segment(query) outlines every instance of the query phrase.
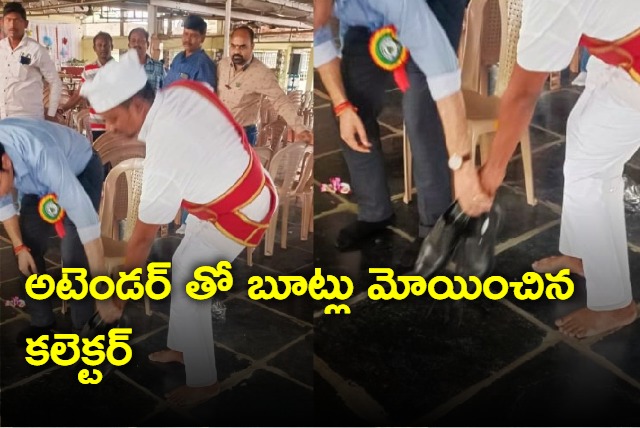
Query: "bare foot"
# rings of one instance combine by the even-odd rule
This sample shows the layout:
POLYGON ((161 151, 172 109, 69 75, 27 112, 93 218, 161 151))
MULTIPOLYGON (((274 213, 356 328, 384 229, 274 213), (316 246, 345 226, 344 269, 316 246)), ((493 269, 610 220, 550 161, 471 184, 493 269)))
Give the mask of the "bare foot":
POLYGON ((556 324, 559 328, 560 332, 568 336, 579 338, 583 338, 596 335, 607 332, 626 326, 636 320, 637 316, 637 309, 636 304, 633 300, 630 304, 623 308, 609 311, 594 311, 587 308, 580 309, 560 319, 556 320, 556 324))
POLYGON ((533 263, 532 268, 539 273, 548 273, 557 274, 561 269, 569 268, 571 273, 575 273, 584 277, 582 259, 564 255, 554 256, 544 258, 533 263))
POLYGON ((174 406, 186 408, 191 407, 206 401, 218 395, 220 391, 219 383, 215 383, 214 385, 203 387, 191 387, 184 385, 177 388, 165 395, 170 404, 174 405, 174 406))
POLYGON ((164 350, 156 352, 149 354, 148 359, 154 362, 167 363, 172 362, 176 362, 184 364, 183 357, 183 353, 181 352, 169 349, 164 350))

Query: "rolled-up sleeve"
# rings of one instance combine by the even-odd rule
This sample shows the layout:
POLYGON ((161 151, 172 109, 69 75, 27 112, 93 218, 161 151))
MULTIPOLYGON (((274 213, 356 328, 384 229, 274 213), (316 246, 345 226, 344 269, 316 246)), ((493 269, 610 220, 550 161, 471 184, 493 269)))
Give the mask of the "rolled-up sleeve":
POLYGON ((0 197, 0 221, 5 221, 14 216, 17 215, 17 211, 16 211, 13 203, 13 199, 11 194, 7 194, 7 195, 0 197))
POLYGON ((61 157, 49 152, 40 155, 37 166, 41 182, 57 195, 58 203, 65 209, 66 214, 76 227, 80 239, 83 244, 90 242, 100 237, 100 229, 98 216, 88 195, 77 178, 73 173, 66 160, 61 157))
POLYGON ((397 28, 399 41, 408 49, 412 58, 421 70, 425 74, 430 91, 434 100, 442 99, 460 90, 461 86, 461 75, 457 58, 444 30, 426 2, 418 0, 369 0, 370 5, 383 15, 388 23, 392 24, 397 28))
POLYGON ((314 67, 319 67, 329 62, 338 57, 338 51, 334 43, 333 36, 330 25, 328 24, 314 31, 314 67))

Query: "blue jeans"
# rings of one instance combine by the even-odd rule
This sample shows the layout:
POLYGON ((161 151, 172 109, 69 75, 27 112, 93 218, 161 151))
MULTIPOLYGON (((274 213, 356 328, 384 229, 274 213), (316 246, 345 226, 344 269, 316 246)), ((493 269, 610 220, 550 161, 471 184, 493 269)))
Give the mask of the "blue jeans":
POLYGON ((244 127, 244 130, 246 134, 247 138, 248 141, 251 146, 255 147, 255 146, 257 142, 257 136, 258 132, 257 127, 254 123, 254 125, 249 125, 244 127))
MULTIPOLYGON (((50 237, 55 234, 54 226, 41 219, 38 211, 39 195, 24 195, 22 199, 19 222, 24 244, 29 247, 39 274, 46 273, 44 255, 51 241, 50 237)), ((67 216, 63 219, 65 234, 61 241, 61 259, 64 267, 81 268, 88 268, 88 262, 75 225, 74 225, 67 216)), ((84 170, 77 177, 84 190, 90 198, 94 207, 98 212, 104 178, 102 163, 95 152, 84 170)), ((53 302, 54 298, 43 300, 35 300, 26 295, 27 310, 31 316, 31 326, 44 327, 54 324, 53 302)), ((94 312, 94 301, 90 298, 86 298, 80 301, 71 300, 70 304, 72 323, 74 329, 81 329, 94 312)))

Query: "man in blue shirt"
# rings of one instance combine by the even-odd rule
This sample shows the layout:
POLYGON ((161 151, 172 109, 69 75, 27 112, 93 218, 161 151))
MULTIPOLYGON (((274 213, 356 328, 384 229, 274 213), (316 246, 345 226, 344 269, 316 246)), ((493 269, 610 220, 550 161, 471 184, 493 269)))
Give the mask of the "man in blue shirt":
MULTIPOLYGON (((89 268, 89 274, 94 276, 105 274, 104 257, 97 212, 100 201, 104 175, 101 161, 83 136, 67 127, 42 120, 19 118, 9 118, 0 121, 0 218, 12 242, 20 271, 26 278, 34 273, 42 274, 46 273, 44 256, 54 230, 53 225, 45 221, 40 212, 39 203, 46 195, 54 194, 60 207, 66 210, 63 219, 64 234, 61 245, 61 256, 64 267, 89 268), (13 204, 12 193, 14 189, 23 194, 19 217, 13 204)), ((34 300, 27 297, 27 309, 32 318, 30 327, 20 332, 17 339, 19 344, 26 345, 26 339, 50 333, 54 323, 52 300, 34 300)), ((80 330, 95 311, 91 298, 80 301, 72 301, 71 308, 72 325, 75 330, 80 330)))
POLYGON ((216 69, 215 63, 204 51, 201 47, 205 38, 207 27, 206 23, 200 16, 190 15, 184 21, 184 27, 182 39, 184 51, 179 53, 172 62, 170 69, 164 80, 164 87, 180 79, 186 79, 205 82, 212 86, 215 90, 217 86, 216 69))
POLYGON ((403 268, 409 268, 415 260, 422 240, 451 202, 451 189, 449 164, 454 173, 456 196, 467 192, 481 202, 489 199, 475 183, 477 174, 470 160, 471 143, 468 139, 464 105, 460 89, 460 72, 454 49, 458 44, 467 0, 335 0, 317 0, 314 4, 314 51, 315 65, 331 98, 340 123, 341 136, 344 141, 343 152, 348 165, 352 184, 359 206, 358 220, 341 231, 336 242, 337 248, 344 249, 358 245, 390 224, 394 216, 387 183, 377 118, 383 107, 391 74, 376 65, 369 52, 369 43, 374 32, 382 27, 394 25, 400 43, 408 49, 410 57, 405 69, 409 86, 403 98, 403 111, 412 150, 420 220, 419 237, 403 257, 401 263, 403 268), (338 58, 328 20, 333 12, 340 21, 342 32, 342 59, 338 58))

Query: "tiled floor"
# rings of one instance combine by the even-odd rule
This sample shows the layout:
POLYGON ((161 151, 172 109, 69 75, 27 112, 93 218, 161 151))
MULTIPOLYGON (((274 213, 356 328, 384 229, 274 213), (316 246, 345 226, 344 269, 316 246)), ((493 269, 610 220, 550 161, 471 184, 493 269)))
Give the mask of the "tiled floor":
MULTIPOLYGON (((584 282, 575 277, 576 293, 567 301, 478 300, 453 302, 416 298, 400 301, 371 301, 365 292, 374 282, 369 267, 395 267, 403 251, 417 234, 417 210, 415 202, 407 205, 402 202, 403 182, 400 92, 388 91, 388 105, 381 117, 389 185, 395 202, 396 224, 384 234, 355 251, 340 253, 332 246, 339 230, 355 219, 356 207, 354 197, 316 193, 315 261, 326 273, 348 275, 354 280, 355 289, 350 316, 325 315, 318 310, 315 317, 314 396, 318 424, 417 425, 489 426, 640 425, 640 322, 607 336, 580 341, 565 338, 556 331, 553 320, 585 304, 584 282)), ((544 93, 538 103, 531 128, 536 195, 540 202, 533 207, 526 204, 522 168, 519 156, 513 159, 499 197, 507 219, 500 233, 494 274, 514 279, 529 271, 531 262, 543 256, 557 253, 563 181, 562 170, 567 116, 581 91, 566 85, 562 90, 544 93)), ((328 102, 323 96, 320 80, 316 78, 316 179, 320 184, 337 175, 349 183, 349 174, 339 149, 337 129, 328 102)), ((640 297, 640 214, 627 214, 634 297, 640 297)), ((637 181, 640 177, 638 155, 629 164, 627 173, 637 181)))
MULTIPOLYGON (((247 266, 245 253, 233 263, 234 289, 218 297, 226 307, 226 320, 213 317, 218 372, 222 388, 221 395, 189 411, 173 409, 164 399, 164 394, 186 381, 183 366, 149 363, 148 353, 166 346, 168 302, 154 304, 154 315, 147 317, 140 304, 127 308, 132 331, 133 360, 95 386, 81 386, 73 369, 55 366, 33 367, 25 363, 25 350, 13 345, 16 333, 28 324, 27 311, 4 306, 7 300, 22 293, 14 257, 4 231, 0 229, 0 425, 112 426, 327 425, 528 425, 640 425, 640 326, 639 322, 612 334, 581 341, 566 339, 555 330, 553 319, 585 304, 584 283, 576 277, 576 294, 568 301, 475 300, 455 302, 413 298, 402 301, 371 301, 365 293, 373 281, 369 267, 396 266, 403 251, 417 234, 417 204, 403 204, 401 93, 394 89, 388 93, 389 103, 380 119, 397 224, 357 251, 338 253, 332 245, 339 230, 354 219, 357 207, 353 197, 315 193, 315 232, 307 242, 299 241, 299 209, 292 214, 288 250, 276 249, 273 258, 254 253, 254 267, 247 266), (253 275, 297 274, 310 277, 318 266, 326 274, 350 276, 355 286, 350 315, 323 315, 324 303, 302 298, 256 302, 247 297, 247 279, 253 275)), ((525 204, 521 163, 517 156, 511 163, 500 197, 506 220, 501 232, 494 273, 512 280, 521 276, 536 258, 556 253, 559 229, 566 118, 580 91, 567 86, 561 90, 544 94, 538 104, 531 129, 537 205, 532 207, 525 204)), ((323 183, 334 175, 349 181, 332 112, 316 78, 316 182, 323 183)), ((634 296, 640 297, 640 214, 627 214, 634 296)), ((640 183, 640 154, 630 161, 626 173, 640 183)), ((47 267, 54 274, 60 271, 59 251, 50 251, 47 267)), ((70 320, 57 309, 57 331, 69 331, 70 320)))
MULTIPOLYGON (((226 305, 226 320, 213 315, 216 361, 222 391, 219 396, 193 409, 185 410, 171 408, 165 400, 164 394, 185 383, 185 373, 182 365, 151 363, 146 356, 151 352, 166 348, 169 301, 153 302, 154 314, 148 317, 140 304, 129 305, 127 315, 134 334, 129 342, 133 349, 133 360, 114 372, 97 385, 81 385, 77 379, 77 369, 57 366, 49 363, 42 367, 29 366, 25 361, 26 351, 14 345, 16 333, 29 324, 26 309, 6 308, 5 301, 22 294, 17 267, 4 230, 0 228, 0 426, 205 426, 238 425, 246 426, 270 424, 294 426, 313 424, 313 354, 312 303, 302 298, 289 299, 283 302, 253 301, 247 297, 247 281, 250 276, 278 275, 291 272, 308 277, 313 275, 313 235, 305 242, 299 240, 300 220, 299 209, 293 209, 290 216, 288 249, 280 250, 278 233, 273 257, 264 257, 261 246, 254 254, 254 266, 247 266, 244 252, 233 264, 234 286, 230 292, 215 297, 226 305)), ((71 325, 69 315, 64 315, 56 308, 57 332, 69 332, 71 325)), ((59 271, 59 251, 50 251, 48 255, 51 272, 59 271)))

